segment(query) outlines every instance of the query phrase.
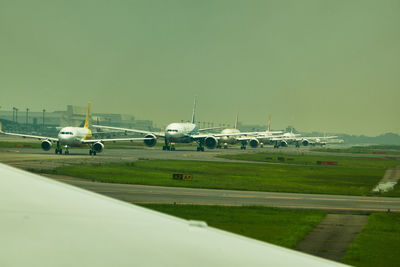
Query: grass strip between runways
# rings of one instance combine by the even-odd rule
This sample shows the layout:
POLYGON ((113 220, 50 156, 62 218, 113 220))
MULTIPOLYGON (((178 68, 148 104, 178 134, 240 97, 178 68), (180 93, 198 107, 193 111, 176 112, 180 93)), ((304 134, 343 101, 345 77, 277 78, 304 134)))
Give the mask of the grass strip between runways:
POLYGON ((375 213, 370 215, 369 221, 360 234, 356 237, 355 241, 351 244, 344 258, 344 262, 356 266, 399 266, 400 262, 400 213, 375 213))
POLYGON ((210 226, 227 231, 242 235, 288 248, 292 248, 310 232, 325 216, 326 212, 321 211, 301 210, 284 209, 250 206, 235 207, 227 206, 180 205, 162 204, 141 204, 141 206, 171 215, 189 220, 196 220, 205 221, 210 226))
POLYGON ((125 163, 85 164, 63 166, 52 170, 44 171, 49 173, 78 177, 101 182, 136 184, 183 187, 240 190, 302 193, 357 195, 367 195, 382 177, 386 169, 380 168, 337 168, 333 166, 306 166, 239 163, 211 162, 168 160, 148 160, 125 163), (172 180, 172 173, 188 173, 193 175, 193 181, 172 180))

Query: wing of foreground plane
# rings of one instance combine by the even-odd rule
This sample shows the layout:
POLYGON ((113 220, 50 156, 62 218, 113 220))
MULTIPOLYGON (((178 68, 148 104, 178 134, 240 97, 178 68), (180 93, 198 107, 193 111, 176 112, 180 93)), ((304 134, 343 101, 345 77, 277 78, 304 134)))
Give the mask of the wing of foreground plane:
POLYGON ((268 266, 345 266, 338 263, 212 228, 203 222, 184 220, 94 193, 5 165, 0 163, 0 241, 1 247, 0 265, 12 267, 17 266, 95 266, 99 267, 106 266, 268 266))
POLYGON ((126 128, 115 127, 107 126, 96 125, 92 125, 93 128, 105 129, 116 130, 124 131, 128 132, 132 132, 146 135, 147 134, 152 134, 158 137, 165 137, 165 134, 160 132, 154 132, 141 130, 126 128))
POLYGON ((41 136, 31 135, 24 134, 12 133, 2 131, 1 122, 0 125, 0 134, 8 135, 12 136, 16 136, 26 138, 30 138, 40 140, 49 140, 57 142, 58 140, 58 138, 50 137, 41 136))

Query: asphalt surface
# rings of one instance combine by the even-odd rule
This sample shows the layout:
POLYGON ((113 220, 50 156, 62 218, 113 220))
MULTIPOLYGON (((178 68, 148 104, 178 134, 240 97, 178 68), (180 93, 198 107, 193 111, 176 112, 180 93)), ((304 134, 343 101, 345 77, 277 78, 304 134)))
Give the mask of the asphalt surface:
POLYGON ((229 190, 199 189, 175 187, 149 186, 142 185, 116 184, 93 182, 77 178, 65 176, 49 175, 45 176, 82 188, 125 201, 135 203, 153 203, 219 205, 257 205, 273 207, 290 208, 313 209, 343 212, 387 212, 389 208, 391 212, 400 212, 400 198, 367 197, 361 196, 326 195, 264 192, 229 190))
MULTIPOLYGON (((365 197, 353 196, 302 194, 241 191, 223 190, 197 189, 119 184, 100 183, 68 177, 55 177, 55 179, 86 189, 129 202, 142 203, 176 203, 214 205, 259 205, 275 207, 292 208, 315 209, 345 212, 370 212, 385 211, 400 212, 400 198, 365 197)), ((213 161, 233 161, 214 157, 219 154, 242 153, 249 153, 274 151, 273 148, 248 149, 242 152, 237 146, 226 150, 207 150, 203 152, 197 152, 195 146, 179 148, 175 151, 162 151, 160 147, 150 148, 134 147, 127 149, 109 149, 96 156, 88 156, 88 148, 71 149, 71 155, 55 155, 53 151, 48 152, 33 148, 0 148, 0 162, 25 169, 40 169, 53 168, 59 166, 80 163, 92 163, 111 162, 132 161, 142 159, 167 159, 213 161)), ((297 153, 308 153, 308 148, 291 150, 297 153)))

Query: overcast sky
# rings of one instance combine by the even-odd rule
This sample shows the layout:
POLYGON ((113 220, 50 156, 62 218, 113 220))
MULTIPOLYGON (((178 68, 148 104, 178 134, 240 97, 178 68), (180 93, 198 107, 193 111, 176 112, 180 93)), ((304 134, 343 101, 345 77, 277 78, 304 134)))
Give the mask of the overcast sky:
POLYGON ((28 107, 32 110, 63 110, 67 104, 84 105, 90 100, 94 112, 126 113, 135 115, 139 119, 151 119, 160 127, 170 122, 190 119, 194 95, 198 96, 198 121, 234 123, 236 111, 240 112, 240 122, 247 124, 266 124, 267 114, 271 112, 273 129, 291 125, 302 131, 320 131, 375 135, 390 131, 400 134, 400 1, 340 0, 308 0, 244 1, 193 0, 171 1, 167 0, 119 1, 98 0, 36 1, 0 0, 0 105, 2 110, 18 107, 22 110, 28 107))

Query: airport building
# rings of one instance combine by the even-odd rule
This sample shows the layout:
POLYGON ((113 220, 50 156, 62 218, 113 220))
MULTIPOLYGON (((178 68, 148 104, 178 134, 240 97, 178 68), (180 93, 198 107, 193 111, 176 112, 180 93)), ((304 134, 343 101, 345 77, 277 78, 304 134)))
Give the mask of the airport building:
MULTIPOLYGON (((79 126, 84 122, 86 115, 87 107, 83 107, 71 105, 67 105, 66 110, 54 111, 49 111, 45 109, 38 111, 32 111, 28 108, 17 108, 15 107, 11 110, 0 110, 0 119, 3 125, 3 128, 12 131, 17 131, 28 130, 37 133, 51 132, 56 131, 57 128, 65 126, 79 126)), ((91 120, 92 124, 100 124, 104 125, 128 128, 136 128, 146 130, 154 130, 153 123, 151 120, 136 120, 134 116, 126 114, 98 113, 91 113, 91 120)))

